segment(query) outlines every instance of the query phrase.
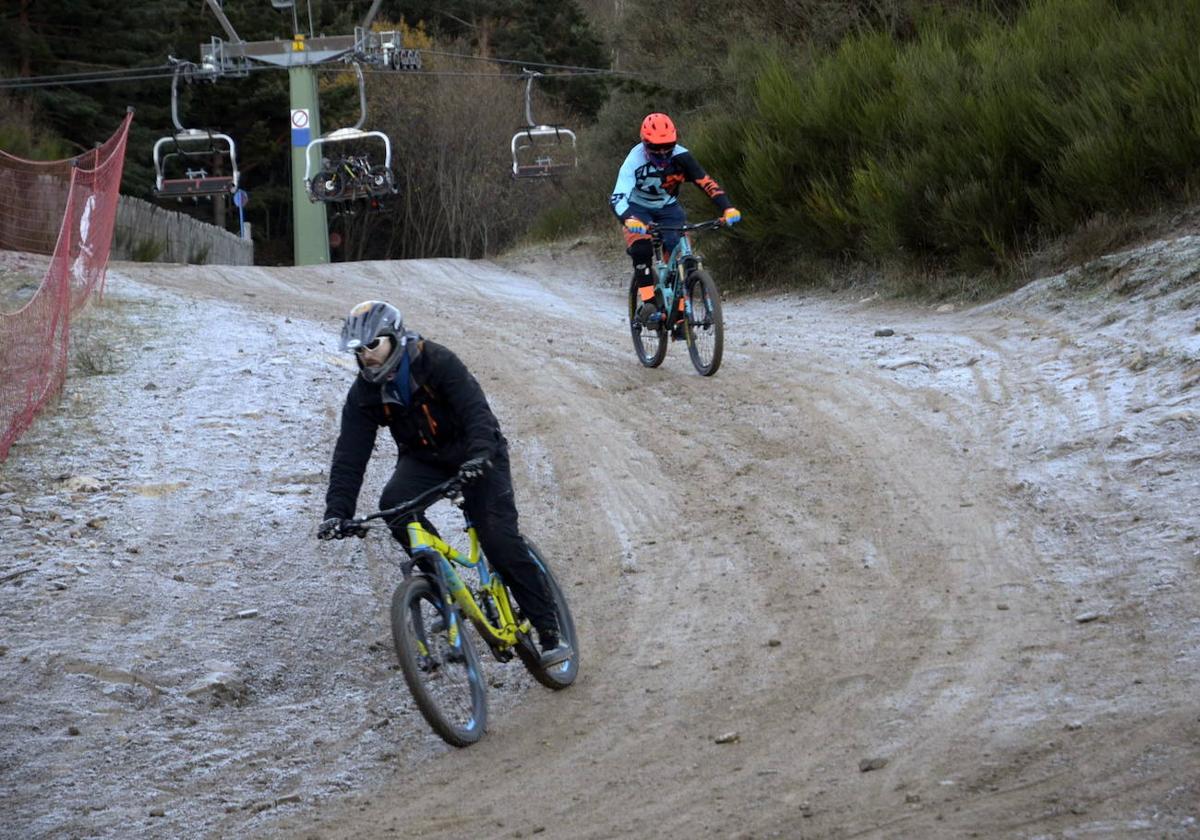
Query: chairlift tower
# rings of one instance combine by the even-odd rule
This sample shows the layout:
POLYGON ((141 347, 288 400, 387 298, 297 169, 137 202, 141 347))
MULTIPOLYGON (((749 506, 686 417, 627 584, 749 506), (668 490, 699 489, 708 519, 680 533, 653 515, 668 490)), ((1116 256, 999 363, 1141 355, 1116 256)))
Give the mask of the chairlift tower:
POLYGON ((322 64, 351 61, 393 70, 419 70, 422 64, 418 50, 403 49, 401 32, 375 32, 370 29, 382 0, 375 0, 353 35, 314 37, 311 30, 307 36, 300 32, 293 0, 270 0, 273 8, 293 11, 293 40, 248 42, 241 39, 225 15, 218 0, 205 0, 218 19, 229 40, 215 36, 200 47, 202 67, 217 75, 246 76, 254 62, 287 68, 289 73, 291 136, 291 169, 294 265, 326 264, 330 261, 328 224, 325 203, 309 201, 305 178, 307 149, 312 138, 321 137, 319 106, 315 68, 322 64))

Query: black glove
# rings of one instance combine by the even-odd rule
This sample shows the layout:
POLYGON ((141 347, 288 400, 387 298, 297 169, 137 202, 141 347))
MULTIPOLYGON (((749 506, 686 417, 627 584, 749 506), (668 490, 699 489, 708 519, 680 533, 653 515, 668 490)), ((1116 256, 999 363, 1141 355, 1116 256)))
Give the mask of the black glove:
POLYGON ((318 530, 317 536, 319 540, 342 539, 349 537, 365 537, 368 531, 367 527, 356 523, 351 519, 347 519, 332 517, 323 521, 318 530))
POLYGON ((342 538, 341 527, 343 519, 332 517, 324 520, 318 528, 317 537, 320 540, 328 540, 336 538, 342 538))
POLYGON ((461 464, 458 471, 458 475, 465 483, 469 483, 481 477, 485 471, 491 464, 490 459, 483 457, 476 457, 468 460, 461 464))

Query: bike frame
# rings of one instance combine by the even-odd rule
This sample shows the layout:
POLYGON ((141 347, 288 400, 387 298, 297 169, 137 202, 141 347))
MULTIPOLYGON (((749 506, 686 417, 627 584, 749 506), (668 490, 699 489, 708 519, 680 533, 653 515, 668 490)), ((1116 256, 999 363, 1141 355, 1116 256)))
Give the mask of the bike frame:
MULTIPOLYGON (((492 646, 502 651, 515 647, 532 629, 529 620, 518 622, 506 588, 501 578, 491 569, 482 552, 476 529, 464 513, 465 531, 468 537, 468 548, 465 554, 425 528, 417 518, 410 519, 406 526, 413 558, 423 557, 432 563, 437 573, 436 579, 444 600, 457 606, 458 610, 448 610, 451 622, 449 632, 452 642, 457 642, 459 614, 465 615, 492 646), (493 618, 485 614, 455 566, 474 569, 480 577, 479 595, 490 598, 498 614, 493 618)), ((363 520, 386 517, 390 512, 383 511, 363 520)), ((406 513, 413 514, 411 507, 406 513)))
MULTIPOLYGON (((516 647, 531 646, 532 625, 528 619, 518 621, 509 593, 498 573, 493 570, 483 554, 476 529, 463 508, 460 480, 453 479, 430 489, 404 504, 352 520, 356 525, 371 527, 372 519, 382 524, 405 522, 412 558, 424 557, 433 566, 440 595, 449 607, 446 611, 451 642, 458 645, 459 614, 467 617, 499 658, 506 659, 516 647), (420 514, 441 498, 449 500, 462 512, 468 545, 466 555, 421 525, 420 514), (476 570, 480 580, 477 600, 455 566, 476 570), (495 616, 486 614, 480 603, 489 603, 495 606, 495 616)), ((401 564, 405 576, 411 574, 412 562, 401 564)))
MULTIPOLYGON (((690 299, 685 295, 684 285, 688 276, 703 266, 701 256, 693 250, 690 238, 691 231, 713 229, 722 225, 721 219, 692 224, 687 224, 677 227, 652 226, 650 231, 652 239, 656 287, 662 297, 664 310, 674 316, 681 305, 683 314, 690 324, 693 312, 690 299), (664 261, 663 231, 678 231, 682 235, 664 261)), ((672 322, 669 315, 668 326, 672 322)))
POLYGON ((663 299, 664 311, 674 313, 679 305, 677 301, 683 302, 685 316, 691 317, 690 302, 684 298, 683 291, 685 276, 686 258, 691 257, 695 259, 695 264, 690 270, 695 270, 700 264, 698 256, 694 253, 687 233, 683 233, 666 260, 663 259, 663 245, 661 232, 655 237, 654 264, 656 272, 656 285, 663 299))

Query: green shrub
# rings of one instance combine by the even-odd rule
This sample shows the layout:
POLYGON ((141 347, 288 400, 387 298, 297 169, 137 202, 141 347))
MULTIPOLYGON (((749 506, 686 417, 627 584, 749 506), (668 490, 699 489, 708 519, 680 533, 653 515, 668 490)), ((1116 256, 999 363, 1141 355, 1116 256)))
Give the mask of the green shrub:
POLYGON ((159 260, 166 248, 166 244, 164 241, 152 239, 136 239, 130 254, 133 261, 142 262, 155 262, 159 260))
POLYGON ((1013 266, 1033 243, 1068 232, 1100 213, 1117 214, 1188 197, 1200 184, 1200 56, 1192 33, 1200 30, 1200 0, 1032 0, 1022 12, 999 18, 967 7, 917 16, 914 36, 902 41, 881 32, 859 32, 824 53, 757 43, 759 59, 729 63, 739 94, 722 112, 707 119, 695 152, 744 211, 745 221, 721 253, 731 265, 764 267, 787 253, 969 268, 1013 266))
POLYGON ((207 264, 211 246, 206 244, 197 246, 189 251, 187 259, 187 264, 199 265, 207 264))
POLYGON ((578 203, 561 201, 544 208, 535 218, 526 235, 531 241, 551 241, 581 230, 584 226, 588 215, 578 203))

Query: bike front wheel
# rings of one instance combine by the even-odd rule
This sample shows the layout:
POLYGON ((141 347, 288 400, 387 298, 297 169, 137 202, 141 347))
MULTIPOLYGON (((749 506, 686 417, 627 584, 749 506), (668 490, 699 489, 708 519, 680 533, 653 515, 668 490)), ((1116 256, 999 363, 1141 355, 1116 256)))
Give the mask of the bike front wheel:
POLYGON ((383 166, 375 166, 370 169, 370 177, 371 191, 372 195, 379 196, 393 193, 396 191, 393 185, 393 176, 390 168, 383 166))
POLYGON ((636 279, 632 279, 630 284, 628 314, 633 344, 641 364, 647 367, 654 368, 661 365, 667 352, 668 338, 664 322, 657 327, 643 325, 638 317, 638 310, 641 304, 636 279))
POLYGON ((573 652, 571 658, 547 668, 541 667, 539 654, 530 639, 517 645, 516 649, 524 665, 538 682, 550 689, 561 690, 571 685, 577 677, 580 658, 578 639, 572 613, 564 593, 545 559, 532 541, 525 539, 526 544, 531 556, 543 574, 548 589, 555 606, 560 638, 568 644, 573 652))
POLYGON ((708 272, 702 269, 694 272, 687 278, 685 290, 691 313, 685 324, 687 345, 693 365, 702 376, 710 376, 716 373, 721 363, 723 351, 723 320, 720 294, 715 282, 708 272))
POLYGON ((397 587, 391 604, 391 621, 394 643, 405 680, 421 713, 436 733, 451 745, 461 747, 476 743, 484 733, 487 715, 486 688, 479 659, 466 633, 466 625, 443 604, 435 583, 419 573, 408 578, 397 587))

